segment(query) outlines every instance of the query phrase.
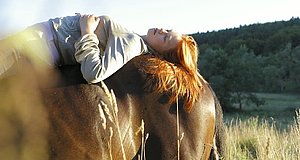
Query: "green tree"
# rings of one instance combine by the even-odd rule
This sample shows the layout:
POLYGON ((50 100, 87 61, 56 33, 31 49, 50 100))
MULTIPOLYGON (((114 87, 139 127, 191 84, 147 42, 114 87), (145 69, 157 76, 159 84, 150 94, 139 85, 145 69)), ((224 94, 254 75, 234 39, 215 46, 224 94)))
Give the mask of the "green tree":
POLYGON ((295 92, 299 91, 300 85, 299 87, 300 82, 299 78, 300 70, 300 44, 297 48, 292 48, 292 44, 288 43, 284 48, 278 51, 273 54, 266 57, 265 65, 263 68, 263 72, 265 81, 264 83, 267 91, 274 92, 295 92))
MULTIPOLYGON (((262 68, 263 76, 264 74, 263 90, 266 92, 277 92, 279 90, 280 82, 280 76, 281 72, 280 68, 276 67, 278 66, 273 64, 268 63, 262 68)), ((273 58, 273 56, 267 58, 266 61, 270 61, 270 58, 273 58)))
POLYGON ((298 46, 292 49, 291 52, 291 65, 290 78, 291 84, 289 86, 291 87, 291 91, 294 92, 300 93, 300 45, 298 45, 298 46))
POLYGON ((260 82, 262 78, 262 74, 260 68, 262 62, 260 57, 256 57, 254 53, 249 51, 243 44, 239 49, 234 51, 230 56, 222 49, 214 49, 208 48, 204 54, 200 58, 199 66, 200 72, 208 81, 214 89, 223 107, 227 109, 233 105, 231 104, 238 104, 240 109, 242 109, 242 105, 244 101, 248 100, 249 101, 255 100, 257 101, 251 93, 259 88, 260 82))
POLYGON ((224 108, 226 110, 230 105, 230 96, 229 85, 230 81, 225 77, 227 72, 226 69, 228 65, 228 55, 221 49, 217 49, 207 48, 205 52, 202 54, 200 54, 198 67, 200 71, 200 72, 206 79, 210 84, 216 93, 219 99, 221 104, 224 108))
POLYGON ((262 73, 260 69, 261 63, 260 59, 257 58, 253 52, 250 52, 248 48, 244 45, 242 45, 239 49, 234 51, 232 55, 229 58, 228 69, 226 75, 227 79, 231 80, 230 81, 231 101, 233 103, 237 103, 239 107, 239 109, 242 109, 242 105, 246 100, 251 101, 251 99, 254 100, 253 96, 251 93, 259 89, 259 82, 262 77, 262 73))

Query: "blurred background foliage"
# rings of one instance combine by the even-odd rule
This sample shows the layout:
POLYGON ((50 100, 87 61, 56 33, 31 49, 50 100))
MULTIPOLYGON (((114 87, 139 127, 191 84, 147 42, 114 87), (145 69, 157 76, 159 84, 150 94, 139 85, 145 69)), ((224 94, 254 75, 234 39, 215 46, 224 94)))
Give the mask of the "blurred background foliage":
POLYGON ((259 97, 256 93, 300 94, 300 18, 292 18, 288 21, 279 21, 261 24, 256 24, 241 26, 237 28, 226 29, 222 30, 203 33, 197 33, 191 34, 197 42, 200 51, 198 67, 201 73, 213 87, 225 111, 227 111, 234 107, 242 110, 244 104, 251 103, 258 107, 265 103, 264 99, 259 97))

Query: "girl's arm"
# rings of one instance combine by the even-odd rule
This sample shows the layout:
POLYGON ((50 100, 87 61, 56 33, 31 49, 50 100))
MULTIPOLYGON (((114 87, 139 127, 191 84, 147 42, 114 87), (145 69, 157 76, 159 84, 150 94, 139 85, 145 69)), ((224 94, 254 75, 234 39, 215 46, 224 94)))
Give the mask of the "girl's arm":
POLYGON ((81 65, 81 71, 84 77, 88 83, 95 83, 99 82, 101 77, 100 77, 102 69, 102 60, 100 56, 100 50, 98 46, 99 42, 99 41, 95 33, 94 33, 99 23, 100 19, 100 18, 93 15, 82 15, 80 18, 80 28, 82 37, 75 43, 75 55, 76 61, 80 63, 81 65))

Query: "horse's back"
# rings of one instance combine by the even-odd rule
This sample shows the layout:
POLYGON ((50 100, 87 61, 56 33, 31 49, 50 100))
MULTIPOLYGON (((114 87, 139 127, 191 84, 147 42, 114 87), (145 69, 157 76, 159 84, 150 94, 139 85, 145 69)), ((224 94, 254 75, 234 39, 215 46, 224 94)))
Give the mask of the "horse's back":
POLYGON ((140 135, 139 131, 141 123, 141 101, 139 97, 142 91, 141 84, 135 67, 130 63, 124 67, 105 81, 105 83, 91 84, 82 84, 82 78, 77 66, 60 68, 62 72, 67 73, 63 75, 64 81, 56 87, 43 90, 43 97, 45 97, 45 104, 48 110, 50 125, 50 143, 51 151, 50 156, 55 159, 57 157, 71 159, 74 157, 80 157, 84 159, 87 157, 93 159, 123 159, 122 149, 124 149, 127 159, 132 159, 138 151, 140 143, 140 135), (116 98, 116 107, 113 103, 111 88, 116 98), (68 84, 68 79, 73 79, 75 74, 79 77, 68 84), (59 140, 65 140, 64 144, 59 140))
POLYGON ((99 114, 99 107, 100 101, 104 101, 107 99, 102 99, 104 93, 100 86, 84 84, 74 85, 65 87, 46 89, 43 92, 44 97, 48 97, 44 101, 47 108, 49 118, 50 128, 49 147, 50 145, 50 159, 109 159, 109 156, 107 152, 107 143, 103 142, 106 137, 103 133, 103 129, 101 127, 101 120, 99 114))

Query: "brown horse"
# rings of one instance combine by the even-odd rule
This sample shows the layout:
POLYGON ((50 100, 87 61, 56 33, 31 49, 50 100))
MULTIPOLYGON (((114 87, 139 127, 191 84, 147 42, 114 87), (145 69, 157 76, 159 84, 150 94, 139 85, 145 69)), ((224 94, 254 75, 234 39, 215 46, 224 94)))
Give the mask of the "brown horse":
MULTIPOLYGON (((224 156, 224 138, 222 118, 222 112, 219 103, 209 85, 202 79, 202 88, 201 93, 196 102, 189 112, 185 111, 183 106, 184 102, 183 98, 179 98, 177 102, 169 103, 169 97, 167 93, 156 93, 145 89, 145 82, 150 78, 140 71, 139 64, 143 60, 143 56, 134 58, 121 69, 105 81, 108 89, 101 83, 97 84, 85 84, 77 67, 68 68, 66 67, 61 70, 63 77, 55 87, 43 88, 41 94, 35 92, 37 97, 42 97, 42 103, 39 99, 34 104, 41 104, 42 107, 28 108, 34 110, 41 109, 37 115, 33 113, 28 119, 35 119, 40 122, 33 121, 35 127, 40 128, 35 132, 41 132, 40 139, 45 138, 48 140, 41 142, 41 148, 48 146, 48 152, 37 147, 37 152, 41 155, 48 155, 50 159, 138 159, 146 157, 148 159, 177 159, 179 155, 179 159, 207 159, 210 157, 224 156), (109 92, 110 88, 115 93, 116 101, 109 92), (47 110, 41 110, 44 106, 47 110)), ((29 122, 24 122, 23 118, 19 118, 21 122, 15 123, 16 127, 25 127, 29 122)), ((15 138, 24 141, 24 135, 28 135, 26 131, 21 131, 25 133, 15 138)), ((23 153, 22 147, 17 147, 16 153, 23 153)))

